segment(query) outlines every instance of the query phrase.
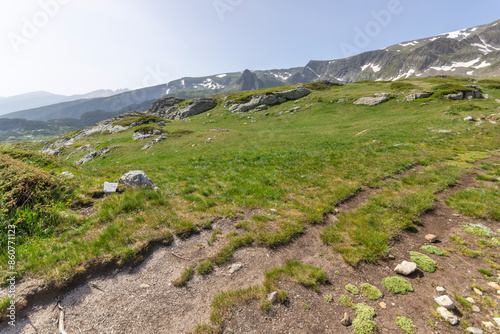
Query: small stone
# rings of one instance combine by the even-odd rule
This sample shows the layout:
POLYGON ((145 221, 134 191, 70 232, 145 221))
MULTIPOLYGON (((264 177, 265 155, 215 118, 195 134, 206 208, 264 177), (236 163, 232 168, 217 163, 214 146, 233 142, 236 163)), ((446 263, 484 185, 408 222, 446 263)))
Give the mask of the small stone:
POLYGON ((386 309, 387 308, 387 304, 384 302, 380 302, 379 305, 382 309, 386 309))
POLYGON ((240 264, 234 264, 229 267, 229 273, 232 274, 236 272, 242 268, 242 265, 240 264))
POLYGON ((473 288, 473 291, 477 294, 481 296, 483 295, 483 292, 480 290, 476 288, 473 288))
POLYGON ((474 334, 484 334, 484 332, 480 329, 473 327, 468 327, 466 330, 466 332, 474 334))
POLYGON ((470 116, 469 116, 465 118, 464 117, 464 121, 468 121, 472 122, 476 120, 472 117, 470 116))
POLYGON ((482 312, 481 311, 481 310, 478 306, 474 305, 472 307, 473 312, 478 313, 482 312))
POLYGON ((75 175, 69 172, 65 171, 66 172, 62 172, 61 175, 68 178, 73 178, 75 175))
POLYGON ((417 264, 413 262, 403 261, 401 264, 397 265, 395 269, 394 270, 396 273, 407 276, 413 273, 417 268, 417 264))
POLYGON ((440 306, 444 307, 449 310, 454 309, 454 305, 452 300, 446 295, 442 295, 444 296, 436 297, 435 300, 440 306))
POLYGON ((450 311, 443 307, 438 307, 436 311, 447 321, 452 325, 454 326, 458 324, 459 322, 459 318, 452 313, 450 311))
POLYGON ((475 302, 474 298, 470 297, 466 298, 467 301, 473 304, 475 304, 475 302))
POLYGON ((273 291, 275 292, 270 293, 267 298, 270 303, 275 303, 277 299, 277 291, 273 291))
POLYGON ((145 289, 150 288, 150 285, 146 284, 142 284, 139 286, 141 289, 145 289))
POLYGON ((425 237, 425 239, 431 243, 434 243, 438 241, 438 237, 436 235, 432 234, 427 234, 425 237))
POLYGON ((352 322, 351 321, 350 317, 348 313, 344 313, 344 316, 342 320, 341 319, 341 324, 346 327, 351 325, 352 322))
POLYGON ((500 291, 500 285, 499 285, 495 282, 489 282, 488 285, 489 286, 498 291, 499 289, 500 291))
POLYGON ((482 324, 486 329, 490 330, 494 328, 494 324, 491 322, 484 322, 483 320, 482 324))
POLYGON ((493 319, 497 324, 500 328, 500 318, 493 318, 493 319))
POLYGON ((446 290, 444 287, 436 287, 436 291, 441 294, 442 294, 447 291, 446 290))

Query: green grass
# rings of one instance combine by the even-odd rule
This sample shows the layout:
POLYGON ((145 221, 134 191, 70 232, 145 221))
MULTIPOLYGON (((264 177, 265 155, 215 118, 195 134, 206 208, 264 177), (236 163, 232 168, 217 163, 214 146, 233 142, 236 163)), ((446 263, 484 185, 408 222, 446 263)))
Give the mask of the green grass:
POLYGON ((202 275, 206 275, 210 273, 213 269, 213 264, 211 260, 205 260, 199 264, 197 268, 197 272, 202 275))
POLYGON ((497 235, 492 230, 485 226, 481 224, 466 224, 462 226, 463 230, 470 234, 478 236, 491 237, 492 237, 497 235))
POLYGON ((459 245, 461 246, 458 246, 458 249, 462 255, 469 257, 474 258, 481 256, 484 256, 483 252, 479 251, 475 251, 470 249, 463 245, 459 245))
POLYGON ((436 262, 426 255, 422 254, 423 253, 416 252, 410 251, 411 261, 417 264, 417 267, 423 271, 432 273, 435 272, 436 268, 436 262))
POLYGON ((328 282, 328 278, 322 268, 313 265, 305 264, 295 260, 286 263, 286 265, 282 267, 277 267, 267 272, 266 271, 264 286, 270 291, 279 289, 279 281, 281 277, 288 276, 298 283, 306 287, 311 288, 317 291, 319 290, 318 284, 325 284, 328 282))
POLYGON ((367 283, 365 283, 360 286, 362 292, 364 296, 371 300, 377 300, 383 297, 383 293, 376 287, 367 283))
POLYGON ((492 271, 490 270, 485 269, 481 268, 477 268, 478 272, 485 276, 489 277, 493 277, 494 275, 492 271))
MULTIPOLYGON (((380 92, 418 87, 423 90, 452 89, 468 83, 460 78, 404 80, 407 86, 391 86, 392 82, 360 82, 328 88, 312 84, 313 93, 296 103, 290 101, 262 112, 240 115, 231 114, 223 107, 222 96, 216 96, 219 105, 209 113, 166 124, 162 129, 168 138, 147 151, 140 151, 145 142, 132 142, 131 138, 136 128, 117 133, 96 133, 73 144, 80 147, 89 144, 92 148, 118 146, 106 156, 77 167, 73 164, 87 152, 74 152, 76 147, 71 146, 61 149, 61 156, 56 158, 36 153, 45 145, 41 143, 22 143, 14 145, 0 145, 0 151, 10 162, 15 178, 3 177, 3 184, 10 182, 13 188, 22 188, 22 175, 43 178, 59 186, 34 188, 29 195, 30 205, 10 205, 8 219, 20 221, 19 275, 59 280, 72 277, 92 264, 114 260, 129 261, 139 258, 139 252, 153 242, 170 242, 173 232, 182 238, 188 238, 204 227, 205 222, 221 218, 234 222, 237 235, 216 242, 222 246, 221 252, 209 259, 213 265, 227 261, 238 247, 262 246, 279 247, 300 237, 311 224, 321 224, 337 205, 353 196, 365 186, 378 189, 365 205, 340 215, 338 225, 325 227, 321 237, 350 264, 377 260, 389 252, 391 244, 403 230, 414 229, 420 222, 420 216, 435 205, 436 195, 455 183, 470 166, 466 164, 496 153, 500 139, 498 128, 487 122, 478 128, 460 120, 471 112, 486 116, 496 113, 494 100, 500 97, 498 90, 490 90, 491 100, 474 100, 473 111, 470 104, 443 100, 434 95, 427 101, 430 105, 423 110, 419 105, 393 99, 380 106, 357 106, 349 102, 338 104, 329 102, 344 98, 354 99, 380 92), (143 170, 161 190, 155 194, 141 191, 129 191, 99 199, 104 181, 113 182, 129 170, 143 170), (265 116, 300 105, 307 111, 275 117, 265 116), (242 208, 259 211, 257 217, 244 223, 240 215, 242 208), (79 216, 78 209, 92 204, 98 213, 91 217, 79 216), (77 176, 71 181, 60 178, 59 173, 68 170, 77 176), (452 130, 453 135, 438 133, 440 129, 452 130), (456 115, 445 112, 451 108, 456 115)), ((245 101, 256 94, 289 89, 294 87, 279 87, 259 91, 227 94, 227 100, 245 101)), ((495 208, 490 202, 499 196, 490 188, 485 195, 473 201, 495 208)), ((498 173, 498 164, 485 162, 482 166, 487 175, 498 173)), ((125 125, 148 115, 134 114, 122 120, 125 125)), ((12 190, 0 187, 0 196, 11 196, 12 190)), ((0 265, 7 263, 3 246, 0 250, 0 265)), ((493 218, 494 212, 488 209, 483 214, 493 218)), ((5 197, 0 205, 13 202, 5 197)))
POLYGON ((497 199, 500 198, 500 189, 497 187, 482 187, 480 188, 471 188, 459 191, 450 197, 446 202, 446 204, 462 213, 462 214, 480 218, 491 218, 496 220, 500 220, 500 201, 497 199))
POLYGON ((466 310, 470 312, 472 311, 472 303, 470 303, 467 299, 460 295, 456 294, 455 293, 454 297, 457 302, 466 310))
POLYGON ((398 276, 394 276, 392 277, 388 277, 383 279, 382 283, 385 288, 395 294, 401 294, 405 295, 409 292, 413 292, 414 290, 411 284, 405 279, 398 276))

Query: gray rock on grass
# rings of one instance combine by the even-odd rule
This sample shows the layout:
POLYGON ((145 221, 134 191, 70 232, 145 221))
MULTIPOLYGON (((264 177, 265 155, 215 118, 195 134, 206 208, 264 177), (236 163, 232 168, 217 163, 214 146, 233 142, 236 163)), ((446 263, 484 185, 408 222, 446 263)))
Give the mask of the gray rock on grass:
POLYGON ((417 268, 417 264, 413 262, 404 261, 400 264, 398 264, 394 270, 397 273, 402 275, 407 276, 411 275, 417 268))
POLYGON ((131 171, 123 175, 120 179, 120 184, 124 184, 126 186, 136 188, 141 188, 141 187, 158 189, 147 175, 142 171, 136 170, 138 171, 131 171))
POLYGON ((438 307, 436 311, 447 321, 453 326, 457 325, 459 322, 459 318, 444 307, 438 307))

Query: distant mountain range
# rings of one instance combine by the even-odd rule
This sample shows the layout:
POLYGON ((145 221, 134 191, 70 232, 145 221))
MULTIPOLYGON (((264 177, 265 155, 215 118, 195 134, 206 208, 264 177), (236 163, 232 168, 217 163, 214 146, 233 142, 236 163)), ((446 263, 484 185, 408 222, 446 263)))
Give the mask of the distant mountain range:
MULTIPOLYGON (((34 93, 26 94, 25 105, 29 102, 36 101, 47 105, 6 114, 0 118, 18 118, 43 121, 65 118, 79 118, 85 113, 98 111, 109 112, 146 111, 152 102, 166 96, 175 96, 183 98, 203 97, 215 94, 311 82, 323 80, 350 82, 362 80, 395 80, 413 77, 444 75, 467 76, 476 77, 500 75, 500 20, 493 23, 443 34, 434 37, 400 43, 380 50, 370 51, 344 59, 325 61, 310 61, 306 66, 286 69, 235 72, 195 78, 189 77, 179 79, 162 85, 93 98, 85 97, 51 103, 61 96, 34 93)), ((10 98, 1 98, 0 103, 0 115, 2 107, 10 98)))
POLYGON ((112 90, 107 90, 103 89, 101 90, 97 90, 86 94, 82 94, 67 96, 54 94, 42 91, 29 93, 8 97, 0 97, 0 116, 9 113, 51 105, 59 103, 85 99, 92 99, 102 97, 108 97, 128 91, 128 89, 112 90))

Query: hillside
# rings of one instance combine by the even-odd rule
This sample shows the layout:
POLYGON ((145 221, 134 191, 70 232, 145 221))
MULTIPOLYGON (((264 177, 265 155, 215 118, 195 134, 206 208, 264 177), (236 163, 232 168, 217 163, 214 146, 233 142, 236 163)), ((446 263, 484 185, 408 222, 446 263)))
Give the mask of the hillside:
MULTIPOLYGON (((16 224, 17 327, 0 324, 3 333, 56 332, 58 319, 63 313, 66 332, 218 333, 373 333, 376 325, 381 332, 408 333, 463 333, 466 328, 499 330, 498 296, 495 283, 499 284, 500 162, 500 83, 499 79, 422 78, 393 82, 366 81, 340 85, 325 82, 216 95, 208 99, 158 101, 147 113, 132 112, 47 142, 0 145, 0 175, 2 228, 16 224), (436 296, 447 295, 457 308, 448 314, 438 307, 436 296), (396 274, 393 269, 405 259, 419 268, 409 275, 396 274), (349 327, 340 324, 345 312, 353 322, 349 327), (144 189, 132 186, 141 180, 147 185, 144 189)), ((0 256, 4 286, 7 278, 8 249, 3 247, 0 256)), ((2 313, 7 313, 7 286, 0 291, 2 313)))

